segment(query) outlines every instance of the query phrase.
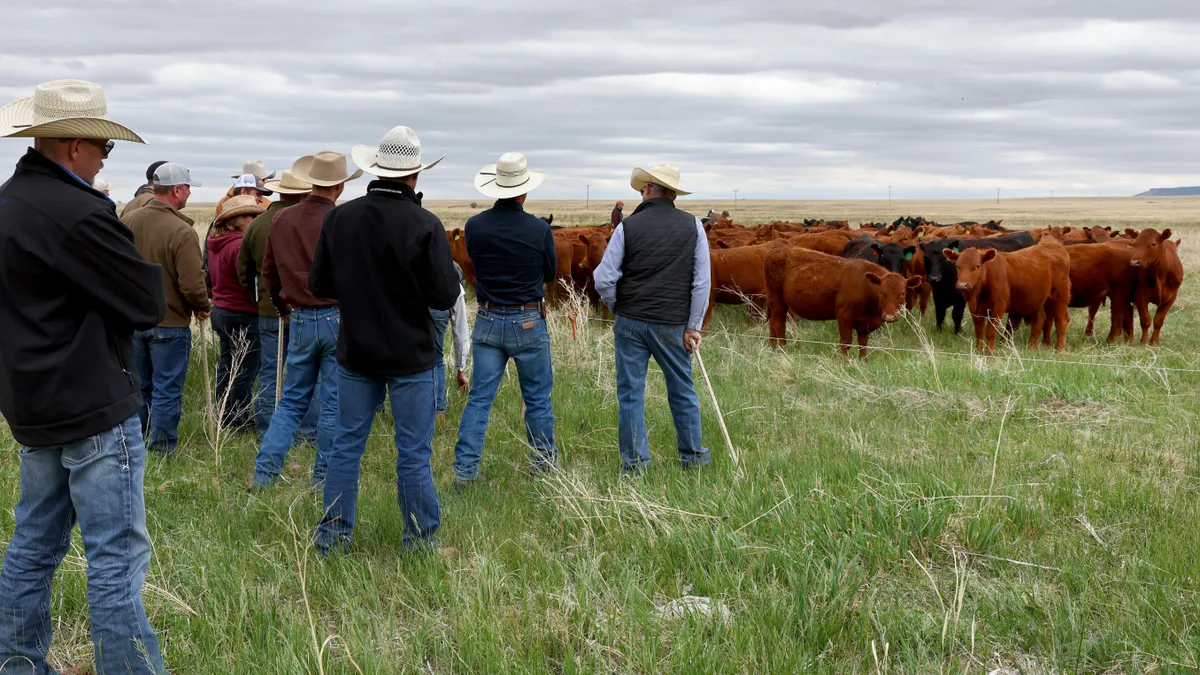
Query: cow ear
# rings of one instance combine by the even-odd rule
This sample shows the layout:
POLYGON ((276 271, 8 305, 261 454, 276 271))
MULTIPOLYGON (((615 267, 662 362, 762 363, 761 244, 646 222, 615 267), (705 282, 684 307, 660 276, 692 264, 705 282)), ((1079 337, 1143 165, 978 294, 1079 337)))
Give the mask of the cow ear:
POLYGON ((1166 241, 1170 239, 1172 232, 1169 228, 1163 231, 1160 235, 1160 241, 1166 241))
POLYGON ((722 240, 717 240, 715 243, 716 248, 723 249, 727 249, 731 247, 726 241, 722 240))
POLYGON ((911 261, 915 255, 916 251, 916 246, 909 246, 904 249, 904 259, 907 261, 911 261))
POLYGON ((458 228, 457 228, 452 231, 453 236, 453 240, 456 241, 462 236, 462 230, 458 228))
POLYGON ((1131 238, 1135 238, 1136 239, 1138 235, 1138 231, 1132 228, 1125 228, 1125 234, 1131 238))
POLYGON ((986 263, 991 260, 995 259, 997 256, 997 251, 993 249, 989 249, 981 255, 981 263, 986 263))
POLYGON ((586 245, 590 245, 590 241, 588 237, 582 234, 578 234, 578 238, 586 247, 586 245))
POLYGON ((877 285, 881 285, 882 281, 880 276, 872 272, 867 272, 865 276, 868 281, 873 284, 877 285))
POLYGON ((920 287, 923 282, 922 277, 918 276, 912 276, 907 279, 906 286, 909 288, 916 288, 920 287))
POLYGON ((944 257, 948 260, 952 262, 957 262, 959 256, 959 252, 955 249, 945 249, 943 252, 944 257))

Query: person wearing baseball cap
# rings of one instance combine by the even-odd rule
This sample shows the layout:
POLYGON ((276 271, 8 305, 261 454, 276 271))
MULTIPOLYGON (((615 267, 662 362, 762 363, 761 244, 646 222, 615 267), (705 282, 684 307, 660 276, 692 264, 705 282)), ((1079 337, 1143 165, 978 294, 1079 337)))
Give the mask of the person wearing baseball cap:
POLYGON ((0 669, 32 673, 55 672, 46 661, 52 645, 52 581, 71 545, 73 526, 78 523, 88 564, 87 586, 96 673, 165 673, 157 637, 146 616, 141 591, 151 557, 143 490, 146 455, 138 413, 143 401, 133 363, 133 331, 153 328, 167 313, 160 269, 144 260, 112 203, 91 185, 117 141, 144 142, 134 131, 110 119, 101 86, 82 80, 58 80, 37 85, 33 95, 0 107, 0 138, 31 138, 33 147, 18 161, 11 179, 0 180, 0 377, 0 411, 21 451, 7 458, 20 466, 19 498, 12 511, 14 521, 0 574, 0 669))
POLYGON ((191 194, 191 188, 201 184, 191 179, 190 170, 177 163, 169 162, 158 167, 154 174, 154 201, 127 215, 123 221, 133 232, 136 245, 145 259, 161 266, 161 282, 166 292, 168 311, 165 318, 154 328, 134 333, 134 350, 137 368, 142 377, 142 390, 145 401, 141 411, 142 425, 148 428, 150 450, 172 454, 178 443, 177 429, 182 412, 183 394, 192 344, 191 322, 193 316, 206 321, 212 309, 205 277, 199 239, 193 228, 194 221, 182 213, 191 194))
POLYGON ((144 206, 154 199, 153 192, 153 187, 154 173, 157 168, 168 162, 164 161, 156 161, 148 166, 145 175, 146 183, 138 188, 135 192, 134 198, 123 207, 120 214, 123 219, 126 214, 144 206))
POLYGON ((246 173, 236 177, 234 183, 225 196, 218 202, 214 216, 219 215, 225 202, 235 196, 248 195, 255 197, 258 203, 266 209, 271 203, 268 197, 274 193, 266 187, 264 179, 251 173, 246 173))

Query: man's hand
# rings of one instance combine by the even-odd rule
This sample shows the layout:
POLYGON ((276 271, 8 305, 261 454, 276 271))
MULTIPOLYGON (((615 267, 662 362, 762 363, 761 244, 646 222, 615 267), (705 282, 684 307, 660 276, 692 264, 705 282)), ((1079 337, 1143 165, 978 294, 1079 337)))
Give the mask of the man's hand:
POLYGON ((698 351, 702 340, 700 332, 692 329, 686 329, 684 335, 684 343, 688 353, 693 354, 698 351))
POLYGON ((457 389, 461 392, 468 392, 470 385, 469 381, 465 372, 460 370, 457 374, 457 389))
POLYGON ((211 315, 211 311, 198 311, 196 314, 196 318, 200 321, 205 321, 209 319, 211 315))

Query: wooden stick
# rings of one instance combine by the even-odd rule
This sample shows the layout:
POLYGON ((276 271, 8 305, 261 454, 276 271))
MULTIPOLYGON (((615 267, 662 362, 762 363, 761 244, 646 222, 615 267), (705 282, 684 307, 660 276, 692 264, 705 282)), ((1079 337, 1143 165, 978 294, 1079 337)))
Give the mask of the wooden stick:
POLYGON ((717 399, 699 349, 696 349, 695 354, 701 370, 707 388, 713 403, 721 430, 731 459, 734 465, 735 471, 735 477, 739 477, 741 473, 741 469, 739 459, 733 445, 728 431, 717 399))
POLYGON ((216 437, 214 428, 215 416, 213 412, 213 395, 211 377, 209 367, 208 342, 207 337, 207 320, 201 319, 199 323, 202 367, 204 373, 205 395, 205 415, 206 427, 209 434, 209 442, 213 443, 216 437))
POLYGON ((277 342, 276 381, 275 406, 278 407, 281 397, 283 386, 283 378, 284 362, 283 364, 284 346, 283 338, 284 332, 284 321, 281 315, 278 320, 277 342))

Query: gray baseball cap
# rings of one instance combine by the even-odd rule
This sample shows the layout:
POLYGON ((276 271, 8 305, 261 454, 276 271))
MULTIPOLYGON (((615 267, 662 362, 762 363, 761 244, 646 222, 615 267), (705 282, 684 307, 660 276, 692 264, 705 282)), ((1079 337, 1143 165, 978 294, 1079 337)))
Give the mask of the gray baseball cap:
POLYGON ((159 186, 168 187, 182 185, 188 185, 194 187, 200 187, 201 183, 192 179, 189 170, 180 164, 173 162, 168 162, 158 167, 154 172, 154 183, 159 186))

